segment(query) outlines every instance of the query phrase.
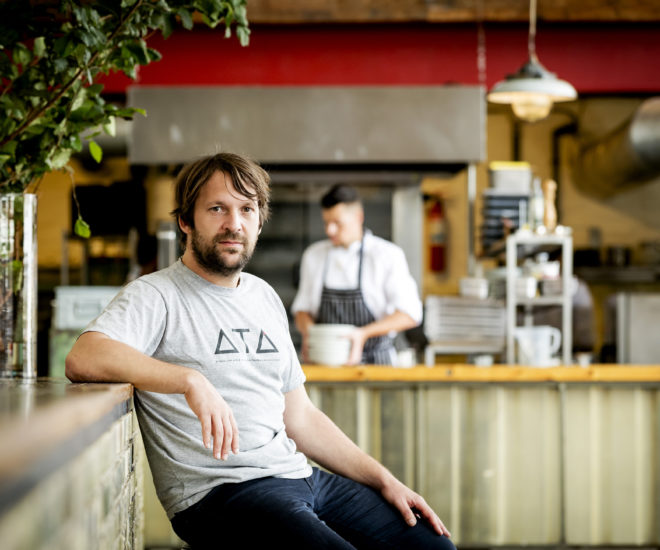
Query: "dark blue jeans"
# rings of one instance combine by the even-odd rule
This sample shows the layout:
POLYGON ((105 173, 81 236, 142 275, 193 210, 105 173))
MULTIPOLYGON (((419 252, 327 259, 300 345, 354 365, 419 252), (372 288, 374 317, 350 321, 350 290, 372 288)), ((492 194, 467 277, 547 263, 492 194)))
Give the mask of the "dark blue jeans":
POLYGON ((307 550, 332 549, 396 549, 455 550, 449 538, 437 534, 425 520, 420 519, 414 527, 408 526, 398 511, 384 500, 378 492, 346 478, 314 468, 312 476, 305 479, 285 479, 269 477, 236 484, 226 484, 216 487, 198 503, 172 517, 172 525, 176 533, 196 550, 234 548, 244 549, 281 548, 307 550))

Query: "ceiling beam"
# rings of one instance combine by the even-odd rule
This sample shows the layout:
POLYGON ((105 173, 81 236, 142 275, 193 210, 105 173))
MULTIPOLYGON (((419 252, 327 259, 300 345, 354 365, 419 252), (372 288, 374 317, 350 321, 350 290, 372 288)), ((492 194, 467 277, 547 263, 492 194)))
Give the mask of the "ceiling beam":
MULTIPOLYGON (((248 19, 253 23, 286 24, 325 23, 394 23, 398 22, 465 23, 477 21, 500 22, 518 22, 527 21, 529 17, 529 2, 525 0, 248 0, 248 19)), ((649 22, 660 21, 660 2, 645 0, 537 0, 538 20, 552 22, 649 22)))

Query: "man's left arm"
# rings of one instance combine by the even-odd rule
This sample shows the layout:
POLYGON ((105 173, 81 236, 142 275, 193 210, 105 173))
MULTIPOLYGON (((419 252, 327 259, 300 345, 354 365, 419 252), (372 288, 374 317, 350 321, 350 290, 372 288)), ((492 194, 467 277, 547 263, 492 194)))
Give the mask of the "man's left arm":
POLYGON ((309 458, 324 468, 369 486, 379 491, 386 500, 400 511, 405 521, 411 526, 416 524, 416 513, 425 518, 440 535, 451 536, 444 524, 422 497, 399 481, 381 464, 363 451, 353 442, 320 410, 309 399, 303 385, 285 394, 285 406, 284 419, 288 436, 296 443, 297 448, 309 458))
POLYGON ((358 364, 361 359, 364 344, 368 338, 389 334, 391 332, 401 332, 418 326, 422 319, 422 305, 418 292, 417 285, 409 270, 403 250, 399 246, 390 245, 386 250, 378 253, 378 266, 373 267, 385 274, 381 284, 380 290, 383 294, 388 311, 393 312, 377 320, 354 331, 351 336, 352 343, 351 350, 347 364, 358 364))
POLYGON ((351 365, 360 363, 363 349, 365 343, 368 338, 389 334, 391 331, 399 332, 416 327, 419 323, 414 320, 410 315, 401 311, 397 310, 392 313, 378 320, 358 328, 350 334, 351 344, 351 351, 348 359, 347 364, 351 365))

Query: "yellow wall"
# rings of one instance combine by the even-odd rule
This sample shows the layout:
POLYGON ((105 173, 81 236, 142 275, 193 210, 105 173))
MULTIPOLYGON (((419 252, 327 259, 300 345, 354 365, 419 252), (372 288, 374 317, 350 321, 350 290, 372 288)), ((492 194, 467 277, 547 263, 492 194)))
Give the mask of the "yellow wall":
MULTIPOLYGON (((38 263, 41 268, 52 268, 57 267, 61 264, 63 251, 62 240, 62 235, 71 231, 71 200, 70 195, 73 183, 78 186, 93 184, 109 185, 116 181, 131 179, 127 158, 113 157, 104 160, 98 170, 93 172, 86 171, 78 161, 74 159, 70 162, 70 166, 73 170, 73 175, 63 171, 51 172, 44 177, 37 190, 38 204, 37 236, 38 240, 38 263)), ((70 242, 68 246, 69 263, 73 266, 80 264, 82 249, 78 242, 70 242)), ((121 216, 121 212, 117 212, 117 216, 121 216)))

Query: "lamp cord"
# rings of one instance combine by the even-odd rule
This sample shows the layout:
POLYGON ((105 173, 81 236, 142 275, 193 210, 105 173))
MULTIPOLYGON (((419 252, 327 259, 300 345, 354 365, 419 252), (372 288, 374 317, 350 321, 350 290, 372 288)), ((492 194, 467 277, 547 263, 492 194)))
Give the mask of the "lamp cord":
POLYGON ((537 61, 535 47, 536 25, 536 18, 537 14, 536 5, 536 0, 530 0, 529 20, 530 20, 529 26, 528 47, 529 57, 533 60, 537 61))
POLYGON ((476 7, 477 33, 477 61, 478 83, 486 89, 487 88, 486 77, 486 41, 484 25, 483 4, 483 0, 476 0, 476 7))

